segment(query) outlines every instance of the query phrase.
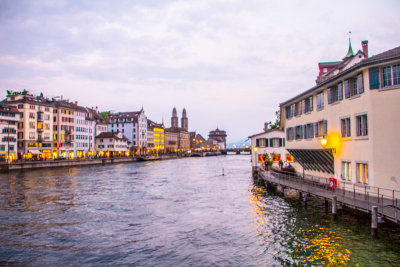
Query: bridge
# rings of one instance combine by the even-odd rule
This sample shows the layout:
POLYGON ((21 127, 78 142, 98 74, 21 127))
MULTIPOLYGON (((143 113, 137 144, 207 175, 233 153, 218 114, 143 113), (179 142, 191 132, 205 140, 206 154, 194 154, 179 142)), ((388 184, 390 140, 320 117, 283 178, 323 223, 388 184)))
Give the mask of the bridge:
POLYGON ((248 148, 230 148, 226 149, 226 152, 238 154, 250 154, 251 152, 251 147, 246 147, 248 148))

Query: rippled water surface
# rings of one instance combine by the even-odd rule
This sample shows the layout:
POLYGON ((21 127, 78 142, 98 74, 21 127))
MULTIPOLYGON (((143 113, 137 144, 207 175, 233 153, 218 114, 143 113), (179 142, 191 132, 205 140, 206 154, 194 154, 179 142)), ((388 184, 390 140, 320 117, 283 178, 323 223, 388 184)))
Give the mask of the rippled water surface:
POLYGON ((312 265, 368 265, 379 266, 400 265, 400 231, 395 227, 386 228, 377 238, 371 237, 368 218, 364 219, 348 213, 341 214, 337 221, 325 213, 323 204, 312 200, 306 209, 298 200, 280 197, 254 184, 251 178, 250 156, 226 156, 98 166, 41 170, 20 173, 0 174, 0 264, 62 266, 97 265, 174 266, 260 266, 301 264, 312 265))

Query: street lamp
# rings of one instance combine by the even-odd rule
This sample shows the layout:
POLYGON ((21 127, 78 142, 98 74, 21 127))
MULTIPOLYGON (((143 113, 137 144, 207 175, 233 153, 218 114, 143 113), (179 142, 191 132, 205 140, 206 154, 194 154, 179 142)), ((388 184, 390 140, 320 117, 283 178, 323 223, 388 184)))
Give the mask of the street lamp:
POLYGON ((324 137, 321 139, 320 140, 321 145, 325 148, 327 144, 327 139, 324 137))

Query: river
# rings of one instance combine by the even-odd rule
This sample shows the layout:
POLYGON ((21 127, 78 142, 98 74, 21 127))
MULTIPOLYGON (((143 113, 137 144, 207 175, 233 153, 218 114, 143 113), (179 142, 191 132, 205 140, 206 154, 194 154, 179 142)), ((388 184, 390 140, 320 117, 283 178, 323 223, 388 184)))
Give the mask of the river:
POLYGON ((95 166, 38 170, 0 174, 0 265, 58 266, 103 265, 161 266, 261 266, 301 264, 308 265, 342 265, 379 266, 400 265, 400 232, 398 227, 387 227, 374 238, 370 232, 368 217, 356 216, 348 212, 340 214, 337 220, 325 213, 323 203, 313 200, 305 207, 297 200, 278 196, 253 183, 251 176, 250 155, 229 155, 224 156, 95 166))

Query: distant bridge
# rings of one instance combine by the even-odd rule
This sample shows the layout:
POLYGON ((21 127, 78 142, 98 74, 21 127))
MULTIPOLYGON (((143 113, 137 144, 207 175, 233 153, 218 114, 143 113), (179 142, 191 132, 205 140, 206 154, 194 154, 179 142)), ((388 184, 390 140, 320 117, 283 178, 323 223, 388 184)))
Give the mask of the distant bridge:
POLYGON ((243 154, 250 154, 251 152, 251 148, 249 147, 245 148, 230 148, 226 149, 227 154, 228 153, 243 154))

